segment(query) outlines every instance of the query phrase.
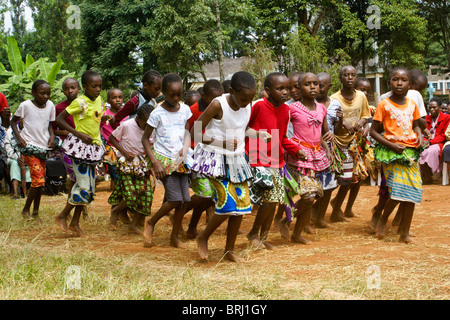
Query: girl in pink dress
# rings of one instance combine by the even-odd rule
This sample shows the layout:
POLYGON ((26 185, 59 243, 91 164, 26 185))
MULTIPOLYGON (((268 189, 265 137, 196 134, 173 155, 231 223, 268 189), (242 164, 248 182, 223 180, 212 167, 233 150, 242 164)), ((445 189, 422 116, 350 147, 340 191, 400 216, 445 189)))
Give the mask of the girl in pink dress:
MULTIPOLYGON (((312 205, 317 197, 323 196, 323 188, 317 174, 328 169, 330 165, 329 160, 331 156, 328 146, 325 142, 332 139, 333 135, 328 129, 326 118, 327 112, 326 107, 322 104, 316 102, 315 99, 319 90, 319 83, 317 77, 311 73, 306 73, 299 78, 300 88, 302 99, 290 105, 290 115, 294 130, 292 141, 296 143, 300 147, 303 152, 304 157, 296 158, 288 155, 288 170, 299 185, 299 195, 301 199, 296 204, 297 208, 297 212, 295 216, 297 219, 290 241, 305 244, 310 242, 301 236, 301 232, 310 220, 311 210, 312 205)), ((289 226, 287 220, 283 219, 280 226, 281 235, 285 238, 289 237, 289 226)))

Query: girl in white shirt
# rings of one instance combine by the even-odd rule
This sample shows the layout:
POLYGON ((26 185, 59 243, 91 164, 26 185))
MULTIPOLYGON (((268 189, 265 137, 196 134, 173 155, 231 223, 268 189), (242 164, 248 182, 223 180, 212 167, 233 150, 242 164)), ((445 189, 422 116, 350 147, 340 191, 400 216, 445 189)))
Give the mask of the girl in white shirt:
POLYGON ((35 99, 22 102, 14 115, 11 122, 11 127, 17 140, 19 150, 25 163, 29 167, 32 182, 22 214, 25 219, 30 217, 30 212, 31 204, 34 203, 33 211, 31 217, 35 220, 39 222, 39 208, 42 190, 45 184, 47 152, 55 147, 55 136, 50 122, 55 121, 55 105, 50 101, 51 89, 50 85, 44 80, 36 80, 32 86, 32 94, 35 99), (23 129, 20 133, 17 124, 21 118, 23 122, 23 129))

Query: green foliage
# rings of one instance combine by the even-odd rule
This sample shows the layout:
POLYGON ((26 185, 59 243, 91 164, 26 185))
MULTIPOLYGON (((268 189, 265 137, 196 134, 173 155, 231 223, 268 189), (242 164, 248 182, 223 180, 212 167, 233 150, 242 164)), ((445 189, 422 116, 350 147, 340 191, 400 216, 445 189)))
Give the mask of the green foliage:
POLYGON ((248 54, 248 60, 243 62, 242 66, 242 70, 250 73, 255 77, 257 93, 264 88, 264 82, 265 78, 268 74, 276 69, 276 63, 273 61, 274 55, 273 51, 268 48, 265 44, 261 42, 253 45, 248 54))
POLYGON ((7 38, 7 52, 11 70, 7 70, 3 64, 0 64, 0 77, 4 79, 5 83, 0 84, 0 91, 6 95, 12 112, 16 111, 20 103, 25 100, 32 99, 31 88, 34 81, 38 79, 46 80, 52 88, 52 94, 51 99, 58 102, 64 99, 61 87, 64 80, 68 77, 76 77, 76 73, 70 73, 66 70, 61 69, 63 62, 60 58, 57 62, 49 62, 47 58, 41 58, 36 61, 31 55, 27 55, 25 62, 22 60, 20 51, 16 39, 11 36, 7 38))

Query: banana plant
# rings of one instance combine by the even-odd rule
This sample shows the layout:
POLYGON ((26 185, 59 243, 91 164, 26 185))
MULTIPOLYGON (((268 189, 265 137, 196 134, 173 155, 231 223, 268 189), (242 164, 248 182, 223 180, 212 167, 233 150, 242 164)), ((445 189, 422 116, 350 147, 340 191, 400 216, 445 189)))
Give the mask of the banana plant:
POLYGON ((31 94, 31 90, 33 82, 38 79, 46 80, 52 88, 52 95, 51 99, 56 102, 60 102, 65 98, 62 92, 61 85, 65 78, 70 77, 76 77, 76 73, 61 69, 63 62, 60 58, 57 62, 49 62, 49 58, 45 57, 35 61, 33 57, 29 55, 26 56, 25 61, 23 61, 16 39, 11 36, 7 38, 7 48, 8 60, 11 70, 7 70, 4 65, 0 63, 0 84, 0 90, 7 98, 13 114, 16 110, 21 102, 33 98, 31 94))

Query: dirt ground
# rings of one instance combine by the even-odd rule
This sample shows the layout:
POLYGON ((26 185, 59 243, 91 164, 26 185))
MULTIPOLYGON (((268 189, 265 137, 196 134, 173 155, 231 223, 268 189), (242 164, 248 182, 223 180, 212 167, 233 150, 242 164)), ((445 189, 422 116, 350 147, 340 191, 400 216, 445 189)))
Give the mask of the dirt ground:
MULTIPOLYGON (((245 235, 250 229, 254 219, 253 215, 245 216, 241 227, 242 233, 238 237, 235 250, 246 259, 245 263, 247 272, 277 265, 281 270, 289 266, 296 266, 290 272, 286 272, 285 281, 280 285, 287 288, 298 285, 301 278, 307 276, 313 280, 334 277, 332 270, 339 268, 339 273, 346 272, 353 273, 356 267, 358 275, 364 275, 370 265, 378 265, 384 273, 384 280, 400 287, 405 280, 412 281, 407 274, 414 274, 414 278, 421 286, 432 287, 431 291, 421 296, 419 291, 413 295, 420 299, 448 299, 450 295, 449 261, 450 201, 450 186, 443 186, 437 183, 424 186, 423 200, 421 205, 416 206, 411 229, 414 236, 415 244, 398 243, 398 236, 391 227, 386 239, 376 240, 368 227, 372 207, 376 204, 378 187, 363 185, 353 210, 358 215, 348 222, 332 223, 328 229, 317 229, 315 234, 305 234, 306 238, 313 241, 308 245, 294 244, 284 240, 276 230, 270 231, 269 240, 278 248, 273 251, 251 249, 245 235)), ((185 264, 200 270, 214 268, 218 263, 233 264, 222 260, 226 224, 222 225, 212 236, 209 243, 209 262, 200 262, 195 241, 181 237, 186 244, 187 249, 177 249, 170 246, 169 237, 171 226, 170 220, 165 216, 156 226, 154 236, 154 247, 144 249, 142 239, 139 235, 128 234, 126 226, 121 225, 118 231, 111 230, 108 224, 110 208, 107 201, 110 192, 108 182, 103 182, 98 185, 96 198, 89 208, 89 219, 81 221, 81 226, 87 237, 77 240, 77 250, 87 250, 100 256, 115 255, 135 255, 141 253, 167 264, 181 265, 185 264)), ((28 230, 20 235, 34 239, 38 236, 42 245, 55 248, 61 245, 61 240, 69 238, 59 228, 50 222, 44 229, 28 230)), ((54 206, 56 214, 63 206, 65 196, 43 197, 42 203, 54 206)), ((164 192, 162 186, 157 186, 152 213, 156 212, 161 203, 164 192)), ((183 226, 186 230, 190 218, 190 212, 184 217, 183 226)), ((204 214, 199 222, 199 231, 205 227, 204 214)), ((324 219, 328 222, 331 211, 330 206, 324 219)))

